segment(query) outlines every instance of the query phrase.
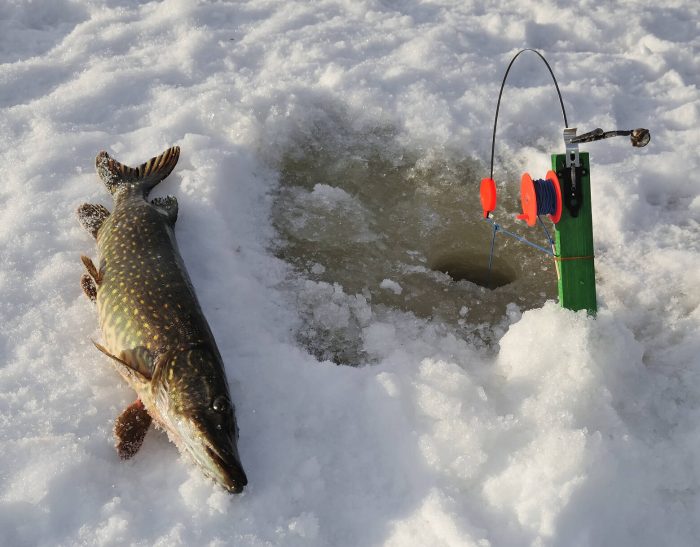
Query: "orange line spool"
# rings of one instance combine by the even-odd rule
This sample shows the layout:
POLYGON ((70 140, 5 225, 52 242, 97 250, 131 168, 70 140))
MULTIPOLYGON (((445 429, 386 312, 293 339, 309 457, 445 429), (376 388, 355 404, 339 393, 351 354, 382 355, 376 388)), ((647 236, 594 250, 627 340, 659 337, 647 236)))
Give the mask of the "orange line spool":
POLYGON ((562 208, 562 198, 561 189, 557 175, 553 170, 548 171, 544 180, 533 180, 529 173, 523 173, 521 180, 521 204, 523 213, 517 216, 518 219, 526 221, 529 226, 534 226, 537 221, 537 217, 542 215, 547 214, 554 224, 558 223, 561 218, 562 208))

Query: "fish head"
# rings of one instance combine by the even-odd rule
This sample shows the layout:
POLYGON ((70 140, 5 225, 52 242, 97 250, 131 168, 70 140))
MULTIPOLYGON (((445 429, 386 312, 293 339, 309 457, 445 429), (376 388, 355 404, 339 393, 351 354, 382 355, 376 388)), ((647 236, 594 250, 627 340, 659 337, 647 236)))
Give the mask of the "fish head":
POLYGON ((242 467, 237 447, 238 429, 235 414, 221 360, 217 351, 202 348, 182 351, 173 354, 166 365, 162 375, 161 398, 166 398, 168 430, 177 438, 173 439, 182 451, 186 452, 207 475, 230 492, 239 494, 247 483, 247 478, 242 467))

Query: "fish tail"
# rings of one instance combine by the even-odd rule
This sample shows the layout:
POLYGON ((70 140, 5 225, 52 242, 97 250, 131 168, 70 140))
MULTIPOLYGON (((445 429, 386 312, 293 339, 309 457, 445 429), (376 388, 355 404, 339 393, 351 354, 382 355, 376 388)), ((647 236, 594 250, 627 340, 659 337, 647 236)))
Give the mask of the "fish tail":
POLYGON ((106 151, 100 152, 96 158, 96 171, 112 195, 121 187, 127 186, 141 190, 147 196, 151 189, 168 176, 178 161, 180 150, 179 146, 173 146, 157 156, 135 168, 125 165, 110 157, 106 151))

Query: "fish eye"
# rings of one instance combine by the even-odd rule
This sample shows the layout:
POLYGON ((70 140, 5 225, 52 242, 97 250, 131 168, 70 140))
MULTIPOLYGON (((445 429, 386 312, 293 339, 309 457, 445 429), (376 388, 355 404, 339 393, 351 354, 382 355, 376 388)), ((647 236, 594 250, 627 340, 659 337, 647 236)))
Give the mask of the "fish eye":
POLYGON ((220 395, 215 398, 212 404, 212 409, 218 412, 222 413, 228 410, 230 406, 227 397, 220 395))

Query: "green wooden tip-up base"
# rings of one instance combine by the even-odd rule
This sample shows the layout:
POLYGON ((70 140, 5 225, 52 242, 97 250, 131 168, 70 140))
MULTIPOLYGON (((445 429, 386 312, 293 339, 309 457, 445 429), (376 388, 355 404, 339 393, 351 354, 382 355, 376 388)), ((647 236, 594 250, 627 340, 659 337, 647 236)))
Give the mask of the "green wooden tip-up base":
MULTIPOLYGON (((578 182, 581 188, 582 203, 577 217, 572 217, 565 204, 563 208, 561 219, 555 226, 555 242, 557 258, 559 300, 562 307, 575 311, 585 310, 594 315, 597 311, 592 223, 589 158, 588 153, 580 152, 579 156, 583 172, 578 182)), ((562 154, 553 154, 552 165, 560 180, 564 179, 563 173, 569 170, 565 166, 566 155, 562 154)))

